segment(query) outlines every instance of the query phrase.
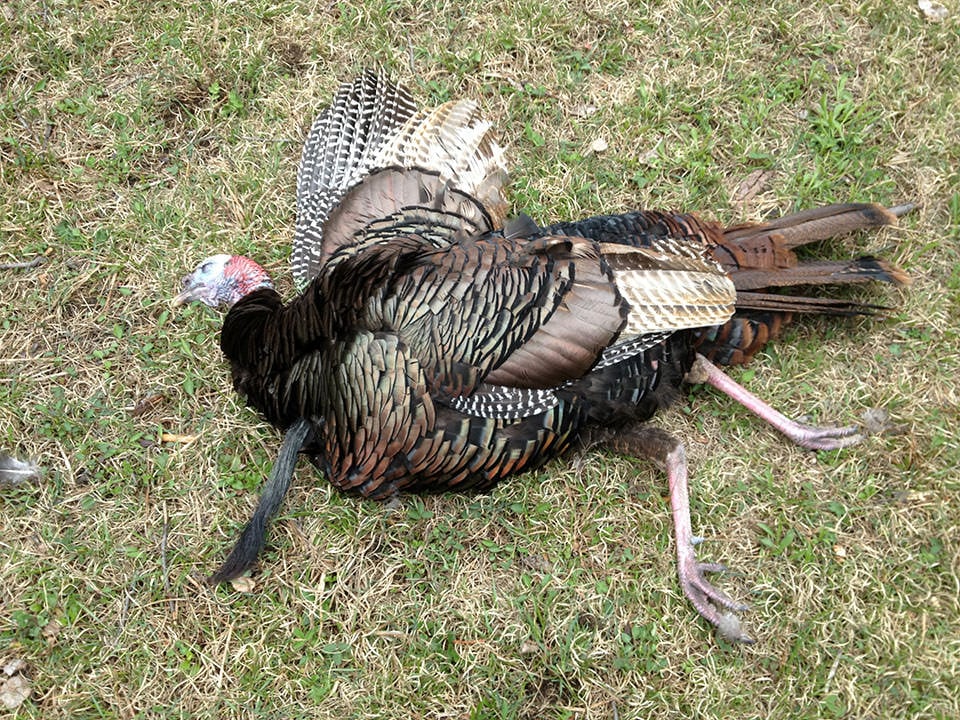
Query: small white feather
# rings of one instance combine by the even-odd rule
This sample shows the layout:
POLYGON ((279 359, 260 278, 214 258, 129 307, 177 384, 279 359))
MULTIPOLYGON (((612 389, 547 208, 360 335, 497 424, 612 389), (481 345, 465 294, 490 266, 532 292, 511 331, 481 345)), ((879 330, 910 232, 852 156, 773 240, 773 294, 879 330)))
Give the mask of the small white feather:
POLYGON ((24 461, 16 458, 5 453, 0 453, 0 487, 15 487, 24 483, 37 480, 40 476, 40 468, 34 461, 24 461))

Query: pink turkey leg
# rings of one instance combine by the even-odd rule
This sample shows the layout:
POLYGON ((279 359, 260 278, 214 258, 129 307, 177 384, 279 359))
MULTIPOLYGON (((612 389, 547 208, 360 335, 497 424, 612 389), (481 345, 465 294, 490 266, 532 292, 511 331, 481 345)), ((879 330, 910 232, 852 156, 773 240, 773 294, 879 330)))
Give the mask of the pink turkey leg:
POLYGON ((687 379, 692 382, 706 382, 738 402, 759 417, 769 423, 797 445, 812 450, 833 450, 858 443, 863 439, 855 426, 838 427, 840 428, 811 426, 791 420, 737 383, 699 353, 687 379))
POLYGON ((734 615, 721 613, 718 606, 737 612, 745 611, 750 607, 734 600, 707 581, 705 574, 709 572, 719 572, 727 569, 722 564, 700 562, 696 557, 694 545, 699 540, 693 536, 689 504, 688 476, 685 452, 682 443, 676 441, 675 448, 666 455, 665 461, 668 477, 676 547, 679 580, 684 593, 700 614, 720 630, 728 640, 749 643, 754 642, 740 627, 738 619, 734 615))
POLYGON ((664 465, 667 470, 676 547, 679 580, 684 593, 700 615, 717 627, 721 635, 731 641, 749 643, 754 642, 741 628, 737 617, 731 613, 723 613, 721 608, 736 612, 747 610, 749 606, 736 601, 712 585, 705 577, 706 573, 725 571, 722 564, 701 562, 696 558, 695 545, 701 540, 693 535, 690 514, 687 465, 684 448, 681 442, 663 430, 648 426, 639 426, 602 439, 615 451, 650 458, 664 465))

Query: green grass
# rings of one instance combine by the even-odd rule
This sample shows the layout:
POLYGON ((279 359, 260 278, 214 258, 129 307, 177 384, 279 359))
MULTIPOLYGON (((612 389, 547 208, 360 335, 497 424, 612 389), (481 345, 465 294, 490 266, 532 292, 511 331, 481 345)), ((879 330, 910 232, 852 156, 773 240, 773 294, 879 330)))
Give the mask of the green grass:
POLYGON ((37 459, 46 471, 37 486, 1 490, 0 661, 23 660, 34 694, 10 716, 28 718, 288 717, 293 718, 960 718, 960 604, 957 591, 960 441, 960 173, 960 9, 942 23, 926 23, 913 3, 608 2, 154 3, 21 2, 4 5, 0 39, 0 264, 46 257, 41 268, 0 271, 0 449, 37 459), (870 437, 858 448, 815 456, 793 448, 737 406, 704 390, 656 421, 685 439, 691 461, 694 528, 708 538, 700 553, 735 569, 717 583, 754 606, 744 619, 758 644, 735 648, 715 639, 681 595, 675 575, 665 478, 651 464, 594 450, 508 481, 488 495, 409 498, 393 509, 337 495, 304 463, 271 535, 252 594, 203 586, 248 515, 281 439, 234 397, 217 344, 219 314, 167 307, 184 273, 214 251, 242 252, 262 260, 288 295, 296 165, 306 127, 340 82, 374 62, 385 66, 425 104, 474 96, 511 150, 514 206, 544 222, 636 207, 695 209, 729 222, 835 201, 918 202, 902 229, 826 242, 821 252, 838 257, 870 252, 896 260, 917 279, 909 290, 859 290, 855 296, 894 306, 891 317, 845 322, 802 321, 737 377, 789 414, 849 424, 871 407, 887 408, 898 431, 870 437), (756 169, 770 172, 756 196, 734 204, 735 187, 756 169), (164 441, 165 433, 197 436, 191 443, 164 441))

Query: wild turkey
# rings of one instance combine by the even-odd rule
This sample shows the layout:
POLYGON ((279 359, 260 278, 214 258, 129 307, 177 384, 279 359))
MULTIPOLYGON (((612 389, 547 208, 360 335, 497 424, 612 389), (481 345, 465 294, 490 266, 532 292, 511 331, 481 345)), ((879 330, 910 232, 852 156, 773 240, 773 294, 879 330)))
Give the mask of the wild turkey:
POLYGON ((228 305, 220 346, 230 362, 235 390, 287 435, 260 502, 236 547, 210 581, 233 579, 253 564, 263 544, 265 529, 289 485, 297 453, 304 452, 338 489, 385 501, 401 491, 487 489, 508 475, 534 468, 579 443, 602 441, 619 451, 653 457, 668 469, 681 586, 700 614, 734 640, 750 640, 724 610, 745 610, 704 578, 722 566, 697 561, 689 513, 686 464, 682 444, 664 431, 640 424, 675 399, 684 380, 709 383, 738 400, 802 447, 833 450, 859 441, 854 427, 818 428, 791 422, 732 381, 704 356, 727 364, 745 362, 797 312, 868 314, 874 306, 771 292, 770 287, 908 280, 897 267, 871 258, 842 262, 799 262, 792 248, 833 234, 894 223, 904 208, 889 210, 873 204, 837 205, 792 215, 770 223, 727 228, 686 213, 636 212, 540 227, 524 215, 505 223, 503 154, 471 102, 448 103, 431 112, 418 111, 407 91, 370 72, 343 87, 308 135, 298 179, 298 219, 292 265, 302 293, 285 305, 262 267, 247 258, 217 254, 187 276, 177 301, 228 305))

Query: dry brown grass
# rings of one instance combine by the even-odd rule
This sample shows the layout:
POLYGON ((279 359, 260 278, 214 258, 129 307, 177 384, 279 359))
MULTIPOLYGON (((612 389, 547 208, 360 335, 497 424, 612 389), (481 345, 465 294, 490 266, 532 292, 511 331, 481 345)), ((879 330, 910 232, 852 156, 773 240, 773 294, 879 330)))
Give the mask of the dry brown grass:
POLYGON ((24 659, 34 692, 16 717, 605 718, 959 717, 958 498, 960 127, 957 111, 958 8, 945 24, 926 24, 910 3, 698 3, 415 3, 135 5, 135 3, 7 3, 0 26, 0 263, 46 256, 40 269, 0 271, 0 448, 39 459, 46 473, 38 486, 2 491, 0 660, 24 659), (709 539, 701 553, 737 569, 719 583, 754 605, 746 620, 758 644, 734 648, 717 643, 680 594, 675 578, 664 478, 647 463, 591 452, 506 483, 488 496, 408 499, 394 510, 336 495, 306 467, 300 469, 250 595, 201 585, 232 540, 280 443, 278 437, 232 396, 217 346, 218 316, 195 309, 172 314, 166 304, 183 273, 207 254, 228 249, 262 258, 288 293, 295 168, 304 129, 339 81, 373 62, 385 63, 425 104, 454 96, 476 96, 512 149, 516 204, 543 221, 640 206, 698 208, 731 220, 848 198, 922 204, 896 231, 832 242, 828 253, 876 252, 897 260, 917 278, 913 288, 863 293, 897 308, 889 319, 801 324, 756 363, 749 387, 789 412, 849 423, 870 407, 886 407, 899 428, 845 452, 815 456, 793 449, 734 405, 704 391, 657 421, 686 440, 692 465, 694 526, 709 539), (775 171, 766 188, 742 209, 730 208, 730 190, 756 168, 775 171), (190 443, 161 442, 163 431, 198 436, 190 443), (130 411, 153 393, 163 398, 137 416, 130 411), (834 129, 819 111, 848 110, 834 129), (587 151, 598 136, 609 143, 600 155, 587 151))

